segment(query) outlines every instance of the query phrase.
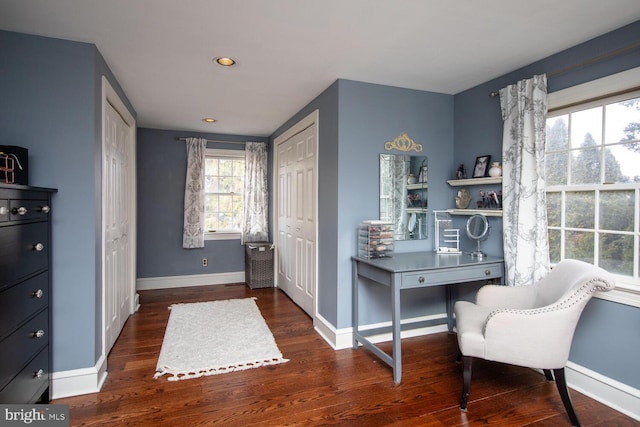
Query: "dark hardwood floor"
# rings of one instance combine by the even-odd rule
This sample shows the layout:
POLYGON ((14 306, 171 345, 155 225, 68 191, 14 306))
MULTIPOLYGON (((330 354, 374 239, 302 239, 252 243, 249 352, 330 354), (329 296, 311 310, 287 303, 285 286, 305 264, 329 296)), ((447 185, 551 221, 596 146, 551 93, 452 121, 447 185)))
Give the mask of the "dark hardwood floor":
MULTIPOLYGON (((548 383, 542 375, 529 369, 477 361, 474 368, 468 412, 460 412, 458 405, 462 384, 462 366, 455 361, 457 347, 455 335, 444 333, 403 340, 403 382, 399 385, 394 384, 391 370, 366 349, 334 351, 314 330, 310 318, 278 289, 251 289, 241 284, 147 291, 141 291, 141 308, 127 322, 108 359, 108 377, 100 393, 55 400, 53 404, 70 404, 71 426, 191 426, 212 425, 235 426, 337 425, 356 426, 459 426, 463 425, 526 426, 555 426, 570 425, 554 383, 548 383), (290 362, 272 366, 169 383, 165 377, 155 380, 153 376, 169 313, 168 306, 173 303, 250 297, 257 296, 257 303, 284 356, 290 362)), ((583 426, 639 426, 637 422, 571 389, 575 408, 583 426)))

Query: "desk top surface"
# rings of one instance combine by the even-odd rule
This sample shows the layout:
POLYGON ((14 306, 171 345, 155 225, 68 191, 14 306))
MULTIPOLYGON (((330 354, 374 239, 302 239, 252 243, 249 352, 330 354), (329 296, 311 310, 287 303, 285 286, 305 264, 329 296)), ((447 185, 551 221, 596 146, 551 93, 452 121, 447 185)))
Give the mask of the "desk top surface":
POLYGON ((420 252, 394 253, 391 257, 367 259, 358 257, 351 257, 360 263, 364 263, 389 272, 398 273, 423 270, 431 270, 452 268, 470 266, 476 266, 485 264, 502 263, 504 258, 486 256, 480 259, 467 254, 440 254, 430 251, 420 252))

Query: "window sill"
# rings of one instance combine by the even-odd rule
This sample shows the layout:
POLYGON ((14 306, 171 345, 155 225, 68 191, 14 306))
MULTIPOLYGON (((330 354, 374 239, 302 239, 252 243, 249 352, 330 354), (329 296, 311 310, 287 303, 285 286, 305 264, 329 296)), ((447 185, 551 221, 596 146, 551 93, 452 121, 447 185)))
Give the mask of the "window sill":
POLYGON ((238 232, 215 232, 213 233, 205 233, 204 239, 205 241, 226 240, 240 240, 242 235, 238 232))
POLYGON ((615 289, 607 292, 596 292, 594 296, 597 298, 610 301, 635 307, 640 308, 640 291, 638 287, 623 283, 617 283, 615 289))

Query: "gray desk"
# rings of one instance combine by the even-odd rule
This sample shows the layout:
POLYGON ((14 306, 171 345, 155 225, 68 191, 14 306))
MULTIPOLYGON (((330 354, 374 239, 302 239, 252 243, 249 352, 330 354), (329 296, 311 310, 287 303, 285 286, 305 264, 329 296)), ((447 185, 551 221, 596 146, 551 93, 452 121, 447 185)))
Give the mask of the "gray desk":
POLYGON ((352 256, 353 275, 352 279, 353 303, 353 348, 357 349, 359 342, 392 367, 395 384, 401 382, 401 320, 400 291, 406 289, 447 285, 447 323, 449 331, 453 331, 453 285, 460 283, 497 279, 502 283, 504 268, 503 259, 494 257, 474 258, 466 254, 437 254, 433 252, 416 252, 412 253, 394 253, 391 258, 366 259, 352 256), (387 354, 369 340, 360 332, 358 322, 359 316, 358 291, 360 284, 360 278, 367 278, 378 284, 389 287, 391 300, 392 355, 387 354))

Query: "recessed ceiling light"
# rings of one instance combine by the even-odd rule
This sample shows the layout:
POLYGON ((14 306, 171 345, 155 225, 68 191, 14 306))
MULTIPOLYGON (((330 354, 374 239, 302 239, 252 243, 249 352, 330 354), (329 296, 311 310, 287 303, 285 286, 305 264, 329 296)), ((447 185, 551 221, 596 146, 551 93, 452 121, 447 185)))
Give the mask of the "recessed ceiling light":
POLYGON ((212 118, 203 118, 205 119, 201 119, 205 122, 209 123, 213 123, 217 121, 216 119, 212 118))
POLYGON ((215 58, 215 62, 222 66, 228 67, 232 66, 236 64, 236 62, 234 59, 227 57, 217 57, 219 58, 215 58))

